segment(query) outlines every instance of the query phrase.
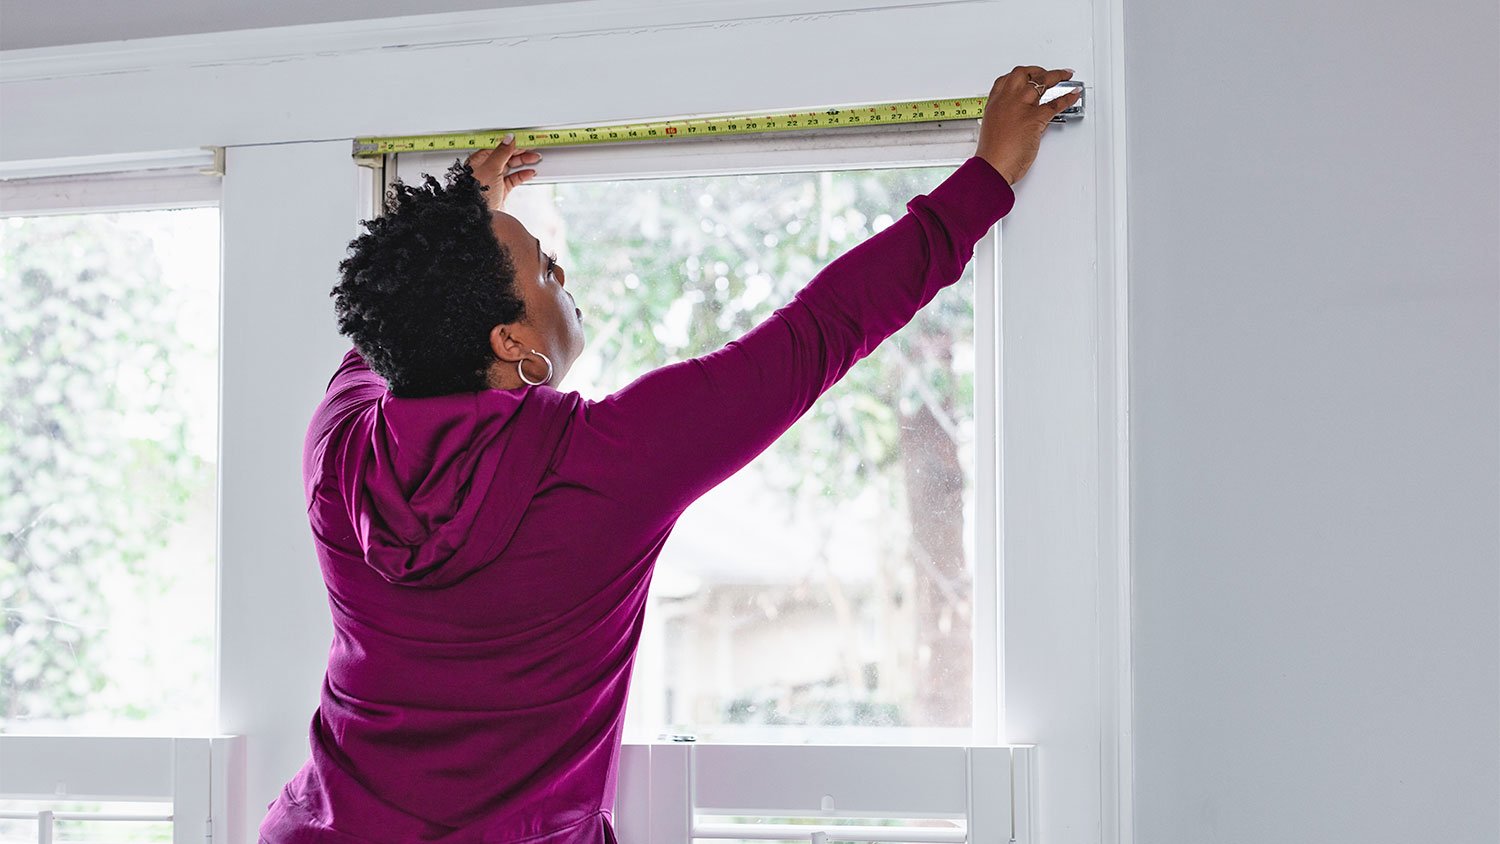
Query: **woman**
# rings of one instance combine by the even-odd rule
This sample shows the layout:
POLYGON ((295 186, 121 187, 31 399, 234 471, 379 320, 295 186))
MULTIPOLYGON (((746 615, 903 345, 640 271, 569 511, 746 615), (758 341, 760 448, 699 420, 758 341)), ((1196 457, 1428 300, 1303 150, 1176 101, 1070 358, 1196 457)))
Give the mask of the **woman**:
POLYGON ((335 629, 319 705, 310 723, 311 758, 270 805, 260 830, 262 842, 526 842, 530 844, 597 844, 614 840, 612 822, 623 711, 654 562, 683 508, 761 453, 851 367, 962 273, 979 238, 1013 206, 1011 187, 1030 168, 1049 118, 1077 101, 1077 92, 1040 105, 1041 93, 1072 74, 1028 65, 996 79, 987 100, 976 154, 929 194, 913 197, 899 220, 828 265, 787 304, 747 334, 714 353, 656 369, 599 402, 556 389, 585 345, 580 315, 568 291, 566 273, 517 219, 501 211, 507 191, 529 179, 539 155, 506 142, 450 168, 447 189, 429 175, 417 190, 397 182, 385 214, 354 241, 333 294, 341 331, 354 342, 311 420, 304 448, 305 495, 335 629))

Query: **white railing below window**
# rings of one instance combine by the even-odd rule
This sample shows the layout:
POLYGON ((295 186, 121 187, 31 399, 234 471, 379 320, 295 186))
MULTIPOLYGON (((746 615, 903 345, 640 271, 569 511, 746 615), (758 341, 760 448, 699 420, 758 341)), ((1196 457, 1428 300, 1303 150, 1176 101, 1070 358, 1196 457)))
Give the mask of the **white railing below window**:
POLYGON ((39 811, 34 813, 0 812, 0 818, 38 821, 38 841, 44 844, 53 841, 53 823, 58 820, 171 822, 173 844, 221 844, 232 840, 231 820, 243 814, 245 787, 245 737, 239 736, 183 737, 0 735, 0 799, 15 800, 169 803, 172 808, 168 815, 39 811))
MULTIPOLYGON (((627 842, 683 842, 719 839, 809 840, 813 844, 841 841, 948 842, 955 844, 1032 844, 1035 813, 1035 745, 981 747, 825 745, 767 745, 667 742, 623 745, 614 820, 620 839, 627 842), (877 821, 940 821, 938 825, 853 825, 849 819, 877 821)), ((169 803, 171 813, 0 812, 0 818, 37 821, 39 844, 50 844, 55 820, 171 822, 173 844, 222 844, 236 840, 234 825, 245 816, 245 737, 119 737, 0 735, 0 799, 169 803)))

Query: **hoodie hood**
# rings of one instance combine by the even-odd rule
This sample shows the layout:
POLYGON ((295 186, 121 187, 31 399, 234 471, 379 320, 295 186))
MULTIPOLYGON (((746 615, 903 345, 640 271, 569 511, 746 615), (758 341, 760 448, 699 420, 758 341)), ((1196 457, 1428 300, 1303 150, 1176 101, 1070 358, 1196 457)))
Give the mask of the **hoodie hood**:
POLYGON ((509 543, 549 466, 566 429, 576 394, 563 394, 549 388, 528 387, 517 391, 488 390, 422 398, 399 398, 388 392, 358 416, 347 438, 338 484, 366 563, 393 584, 436 589, 456 583, 497 558, 509 543))

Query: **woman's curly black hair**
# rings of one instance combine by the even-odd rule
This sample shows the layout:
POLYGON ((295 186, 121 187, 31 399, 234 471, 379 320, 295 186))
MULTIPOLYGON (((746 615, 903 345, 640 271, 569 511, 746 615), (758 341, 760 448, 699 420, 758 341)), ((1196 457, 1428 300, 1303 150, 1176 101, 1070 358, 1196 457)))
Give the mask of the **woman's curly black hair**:
POLYGON ((488 389, 487 373, 496 359, 488 340, 494 325, 515 322, 524 316, 523 304, 514 287, 516 269, 509 250, 493 234, 485 187, 474 176, 469 163, 458 161, 447 169, 446 186, 424 173, 423 185, 415 188, 396 180, 385 198, 384 215, 362 223, 369 230, 350 241, 350 255, 338 265, 343 280, 331 290, 340 333, 349 337, 374 372, 384 378, 394 396, 423 397, 488 389))

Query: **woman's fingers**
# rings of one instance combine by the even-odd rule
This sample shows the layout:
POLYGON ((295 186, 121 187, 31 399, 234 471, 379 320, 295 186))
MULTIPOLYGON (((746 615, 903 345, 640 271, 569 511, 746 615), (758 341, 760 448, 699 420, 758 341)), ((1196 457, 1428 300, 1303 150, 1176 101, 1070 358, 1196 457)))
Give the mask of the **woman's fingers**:
POLYGON ((1039 66, 1017 66, 1010 73, 996 79, 991 93, 1007 82, 1017 91, 1025 94, 1037 90, 1028 82, 1033 81, 1042 86, 1043 91, 1071 78, 1073 74, 1072 69, 1060 69, 1048 70, 1039 66))
POLYGON ((542 158, 541 154, 529 149, 508 148, 504 145, 488 152, 500 152, 500 157, 496 158, 496 162, 502 162, 502 166, 511 167, 526 164, 533 164, 539 162, 542 158))
POLYGON ((473 170, 479 171, 499 173, 511 168, 537 164, 543 159, 541 154, 531 150, 506 150, 506 144, 497 147, 479 150, 470 155, 467 162, 473 170), (494 153, 501 153, 498 157, 494 153))
POLYGON ((477 179, 493 190, 489 199, 490 206, 497 210, 503 209, 506 194, 535 176, 537 171, 525 165, 533 165, 542 161, 542 155, 534 150, 517 148, 513 134, 509 140, 503 140, 494 147, 477 150, 468 157, 467 162, 473 170, 477 179))
POLYGON ((523 151, 515 148, 515 142, 512 134, 509 141, 503 139, 494 147, 486 148, 475 151, 469 156, 469 161, 477 163, 481 162, 489 158, 493 153, 500 152, 512 155, 523 151))
POLYGON ((1082 95, 1082 89, 1080 88, 1058 97, 1046 104, 1051 109, 1054 116, 1059 113, 1076 104, 1082 95))
POLYGON ((1046 71, 1038 81, 1043 87, 1049 89, 1061 82, 1071 79, 1073 72, 1068 69, 1046 71))

